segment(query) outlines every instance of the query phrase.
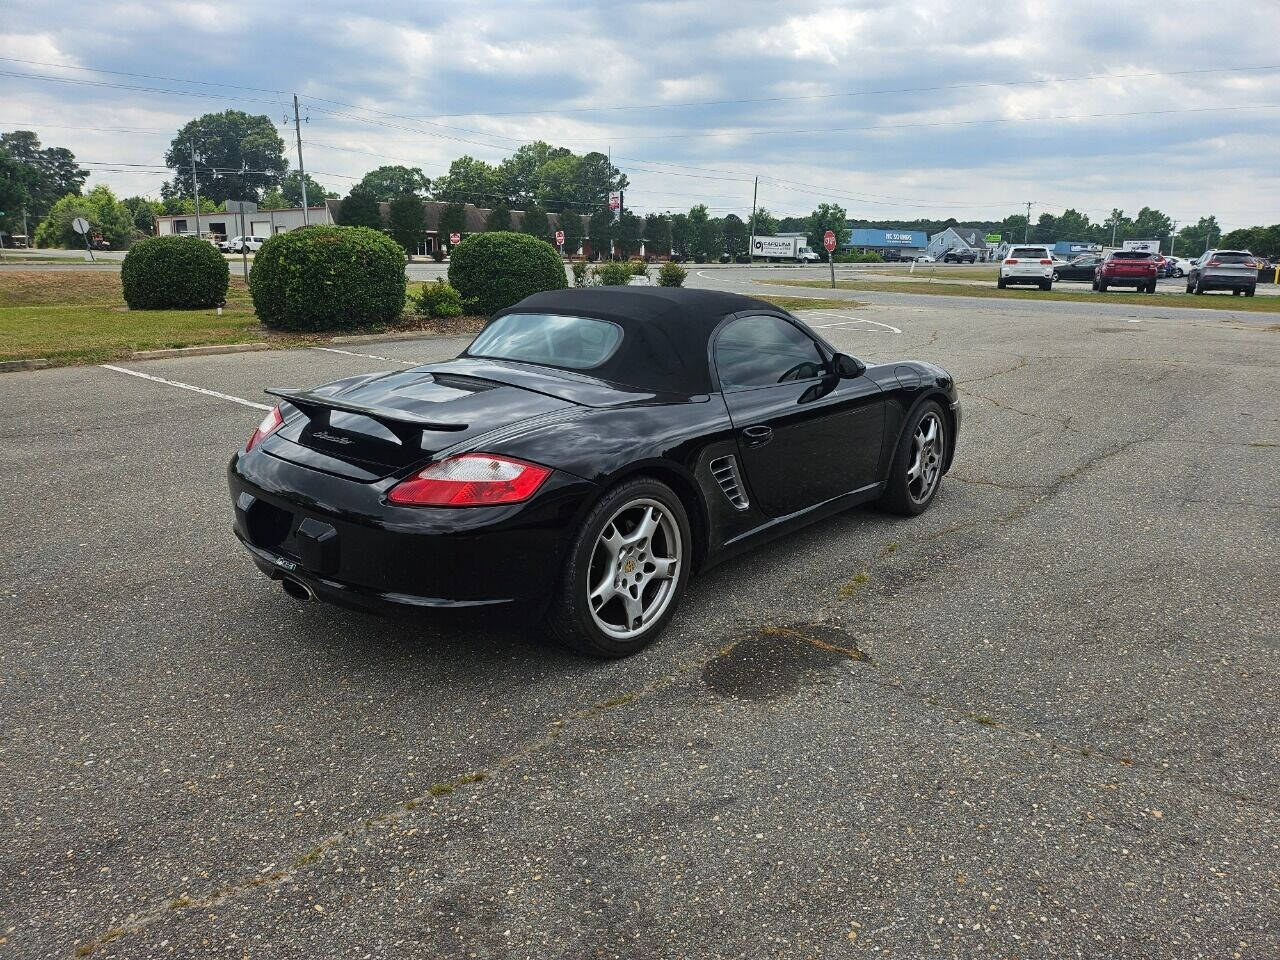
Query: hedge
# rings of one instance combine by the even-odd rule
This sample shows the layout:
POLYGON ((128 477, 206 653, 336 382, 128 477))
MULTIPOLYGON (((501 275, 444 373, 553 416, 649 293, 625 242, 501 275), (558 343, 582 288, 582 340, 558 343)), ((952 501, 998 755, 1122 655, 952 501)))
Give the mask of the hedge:
POLYGON ((553 247, 546 241, 523 234, 505 231, 468 235, 451 251, 448 272, 449 282, 478 313, 490 315, 511 305, 534 293, 546 290, 565 288, 567 284, 563 262, 553 247))
POLYGON ((196 309, 212 307, 225 302, 229 281, 229 269, 225 259, 211 243, 195 237, 163 236, 143 239, 133 245, 125 257, 120 270, 123 296, 130 309, 196 309))
POLYGON ((290 330, 340 329, 392 323, 402 315, 405 304, 406 285, 404 251, 389 237, 368 227, 313 226, 271 236, 256 254, 248 285, 260 321, 268 327, 290 330))

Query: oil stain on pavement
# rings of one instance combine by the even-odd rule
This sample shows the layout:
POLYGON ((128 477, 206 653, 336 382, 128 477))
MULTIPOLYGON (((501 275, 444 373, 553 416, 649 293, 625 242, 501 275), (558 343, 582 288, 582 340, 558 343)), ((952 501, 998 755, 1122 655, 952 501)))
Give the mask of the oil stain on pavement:
POLYGON ((706 687, 721 696, 751 701, 764 701, 788 696, 842 664, 852 661, 868 662, 870 658, 857 647, 855 637, 829 624, 818 623, 766 628, 733 642, 705 665, 702 674, 706 687))

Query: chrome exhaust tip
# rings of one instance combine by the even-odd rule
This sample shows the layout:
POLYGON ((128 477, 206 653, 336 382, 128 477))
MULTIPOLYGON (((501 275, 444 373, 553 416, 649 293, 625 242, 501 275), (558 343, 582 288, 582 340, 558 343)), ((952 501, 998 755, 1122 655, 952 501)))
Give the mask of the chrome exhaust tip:
POLYGON ((286 594, 301 602, 311 602, 317 600, 314 590, 304 582, 293 577, 286 576, 281 578, 281 587, 286 594))

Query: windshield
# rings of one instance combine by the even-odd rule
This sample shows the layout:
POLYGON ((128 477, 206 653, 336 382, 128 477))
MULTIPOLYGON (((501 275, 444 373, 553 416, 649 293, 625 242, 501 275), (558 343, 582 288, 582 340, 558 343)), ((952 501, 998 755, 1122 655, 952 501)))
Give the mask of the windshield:
POLYGON ((623 330, 612 322, 596 319, 560 315, 515 313, 502 316, 490 323, 476 338, 467 350, 467 355, 517 361, 569 369, 589 369, 600 365, 614 353, 623 338, 623 330))

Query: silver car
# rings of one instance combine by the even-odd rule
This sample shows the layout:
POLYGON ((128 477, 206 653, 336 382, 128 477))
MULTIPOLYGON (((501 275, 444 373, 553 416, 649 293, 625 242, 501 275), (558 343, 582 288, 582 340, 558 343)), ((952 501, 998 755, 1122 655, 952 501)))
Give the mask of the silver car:
POLYGON ((1194 261, 1187 275, 1186 293, 1202 294, 1209 290, 1231 290, 1233 295, 1254 296, 1258 277, 1258 272, 1265 263, 1248 251, 1220 250, 1210 250, 1194 261))

